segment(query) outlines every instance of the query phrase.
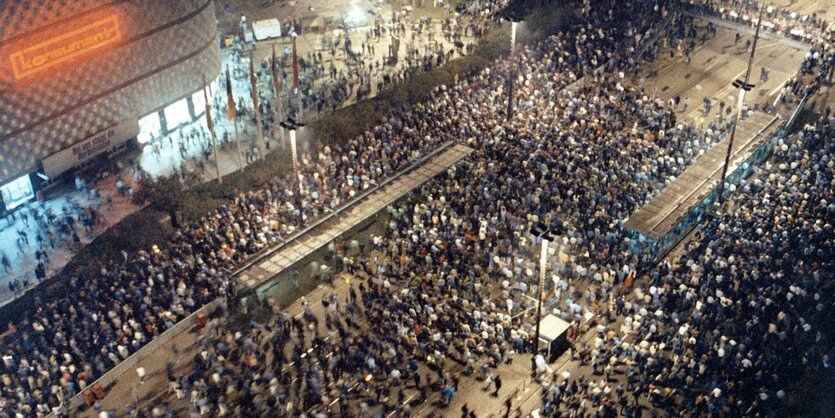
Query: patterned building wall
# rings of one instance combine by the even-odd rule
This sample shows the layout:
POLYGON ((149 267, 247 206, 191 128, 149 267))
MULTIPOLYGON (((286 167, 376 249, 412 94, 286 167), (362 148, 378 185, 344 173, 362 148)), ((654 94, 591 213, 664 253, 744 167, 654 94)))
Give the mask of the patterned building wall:
POLYGON ((95 133, 126 120, 142 116, 199 89, 203 77, 208 80, 214 79, 220 71, 220 51, 217 43, 215 10, 213 0, 140 0, 120 1, 88 0, 30 0, 26 2, 0 2, 0 184, 36 169, 40 159, 66 148, 95 133), (112 47, 68 61, 28 78, 19 79, 9 57, 28 44, 46 42, 74 27, 82 27, 91 21, 117 15, 121 37, 112 47))

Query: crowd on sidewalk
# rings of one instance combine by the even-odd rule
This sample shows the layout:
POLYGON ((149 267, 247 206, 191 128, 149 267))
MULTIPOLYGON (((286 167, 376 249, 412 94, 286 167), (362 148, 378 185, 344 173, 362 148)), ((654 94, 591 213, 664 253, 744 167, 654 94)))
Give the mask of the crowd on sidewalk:
MULTIPOLYGON (((248 60, 250 56, 243 41, 239 39, 234 43, 230 60, 234 91, 239 96, 236 105, 236 122, 241 124, 241 141, 242 153, 247 164, 259 158, 270 149, 270 139, 278 139, 278 123, 288 117, 300 118, 313 112, 331 111, 353 100, 362 100, 408 78, 471 52, 472 46, 490 26, 496 23, 496 14, 505 0, 484 2, 477 7, 439 19, 413 19, 395 14, 394 20, 382 22, 366 30, 364 42, 356 44, 357 35, 350 32, 325 40, 320 50, 308 51, 298 57, 300 100, 294 92, 292 74, 292 51, 288 45, 277 50, 276 61, 277 74, 279 79, 282 120, 276 120, 277 111, 273 110, 271 68, 269 56, 255 65, 256 84, 259 89, 259 108, 265 144, 259 144, 258 132, 246 123, 255 123, 249 98, 248 60), (398 62, 389 60, 392 51, 379 52, 391 45, 391 36, 402 38, 398 62), (299 104, 305 108, 303 112, 298 109, 299 104)), ((157 156, 158 163, 167 148, 180 154, 180 162, 174 164, 175 174, 197 172, 210 179, 214 174, 211 137, 203 125, 199 125, 188 130, 182 129, 178 139, 169 134, 167 143, 161 138, 155 138, 148 146, 157 156)), ((214 126, 219 127, 226 112, 226 98, 224 89, 219 89, 210 97, 214 126)), ((221 152, 235 149, 235 139, 229 127, 217 128, 217 146, 221 152)), ((218 85, 225 85, 225 74, 221 74, 218 85)), ((291 25, 290 30, 301 31, 300 27, 291 25)))
MULTIPOLYGON (((346 262, 345 270, 366 280, 344 300, 326 297, 326 328, 338 333, 339 340, 327 341, 308 307, 301 321, 279 316, 268 327, 237 331, 216 322, 187 375, 168 372, 171 392, 192 402, 193 413, 217 416, 290 416, 306 411, 368 416, 376 403, 406 416, 401 391, 409 382, 454 396, 457 379, 440 365, 456 361, 467 373, 496 367, 527 347, 532 332, 524 319, 530 286, 510 286, 510 282, 534 283, 531 226, 540 222, 563 225, 558 246, 568 260, 553 265, 546 288, 556 314, 577 323, 588 310, 613 319, 596 340, 593 357, 627 369, 630 391, 672 411, 709 411, 726 415, 769 407, 780 408, 788 366, 830 364, 820 345, 832 338, 817 323, 832 307, 831 295, 818 289, 831 271, 832 226, 824 221, 832 215, 832 123, 807 128, 802 144, 783 144, 778 159, 749 185, 751 193, 768 194, 768 205, 742 194, 735 201, 743 209, 715 218, 705 235, 675 263, 654 271, 647 291, 626 287, 645 262, 625 251, 629 243, 621 223, 720 136, 724 125, 701 130, 677 122, 669 104, 625 82, 622 73, 647 30, 667 11, 661 4, 600 0, 571 27, 452 86, 441 86, 412 110, 397 113, 343 147, 331 146, 302 157, 300 177, 279 177, 265 190, 238 195, 231 204, 179 230, 173 240, 101 268, 100 274, 67 282, 69 298, 42 300, 0 345, 0 416, 34 416, 46 414, 182 318, 235 285, 226 271, 262 248, 275 243, 450 139, 466 142, 478 150, 473 158, 419 189, 409 201, 390 208, 392 221, 384 239, 375 240, 376 259, 346 262), (505 84, 512 73, 517 79, 519 101, 511 118, 505 115, 505 84), (572 91, 566 87, 583 75, 592 81, 572 91), (424 381, 426 368, 439 370, 431 385, 424 381), (360 395, 348 395, 353 384, 363 387, 360 395), (787 345, 798 355, 788 360, 787 345)), ((606 385, 574 381, 550 385, 544 406, 554 411, 573 405, 590 416, 602 408, 606 385)), ((162 409, 131 407, 128 416, 164 416, 162 409)), ((614 408, 606 402, 604 416, 614 408)))
MULTIPOLYGON (((299 104, 307 111, 334 110, 351 99, 360 100, 391 85, 405 80, 420 72, 428 71, 456 57, 470 53, 475 42, 496 20, 496 13, 506 1, 485 2, 478 7, 459 13, 448 14, 441 19, 425 18, 416 19, 396 14, 392 20, 379 19, 365 31, 364 39, 357 41, 357 35, 349 31, 331 38, 321 38, 321 47, 298 57, 299 88, 301 99, 294 92, 292 72, 292 50, 288 45, 277 51, 276 61, 285 116, 300 117, 299 104), (400 59, 392 59, 396 55, 400 59)), ((239 42, 236 46, 233 56, 237 64, 233 70, 233 78, 244 79, 248 77, 246 67, 240 64, 247 55, 244 51, 244 44, 239 42)), ((262 105, 261 112, 265 132, 270 130, 273 114, 269 101, 262 99, 271 95, 260 92, 262 105)), ((256 77, 259 81, 271 79, 269 56, 256 65, 256 77)), ((214 101, 216 115, 223 114, 224 98, 217 94, 214 101)), ((251 111, 247 101, 240 100, 237 107, 239 116, 251 111)))
MULTIPOLYGON (((82 245, 83 240, 91 238, 107 227, 108 219, 114 208, 114 198, 118 198, 107 187, 88 186, 87 182, 79 177, 76 181, 76 194, 70 198, 61 200, 54 204, 28 203, 13 211, 6 211, 4 228, 13 229, 16 236, 4 250, 0 250, 0 266, 10 278, 4 285, 8 290, 11 299, 24 293, 31 284, 36 284, 46 279, 48 270, 55 267, 51 259, 55 257, 61 258, 63 251, 74 251, 82 245), (20 265, 33 264, 32 269, 27 268, 25 272, 20 271, 20 265), (5 252, 14 247, 12 252, 5 252)), ((10 231, 5 234, 12 235, 10 231)))

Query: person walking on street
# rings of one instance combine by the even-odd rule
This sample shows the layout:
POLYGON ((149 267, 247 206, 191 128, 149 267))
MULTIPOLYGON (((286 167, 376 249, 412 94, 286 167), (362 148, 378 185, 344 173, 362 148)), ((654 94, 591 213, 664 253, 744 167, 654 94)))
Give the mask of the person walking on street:
POLYGON ((502 385, 501 377, 497 375, 494 380, 495 386, 495 390, 492 394, 493 397, 497 397, 502 385))

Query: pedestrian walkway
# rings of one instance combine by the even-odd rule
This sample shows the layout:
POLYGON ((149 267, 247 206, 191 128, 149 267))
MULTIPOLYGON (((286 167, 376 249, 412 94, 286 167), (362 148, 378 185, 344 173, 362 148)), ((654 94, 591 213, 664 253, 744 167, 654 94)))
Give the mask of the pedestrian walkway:
POLYGON ((298 233, 299 239, 294 239, 288 244, 279 248, 267 257, 259 258, 248 268, 238 276, 238 283, 244 287, 252 289, 300 261, 360 224, 367 219, 421 185, 449 168, 473 152, 472 148, 460 144, 451 146, 427 160, 416 163, 416 165, 395 177, 387 184, 363 197, 356 199, 358 203, 321 221, 298 233))
MULTIPOLYGON (((65 187, 58 190, 48 199, 41 201, 31 201, 15 211, 6 215, 5 222, 0 222, 0 261, 2 261, 3 273, 0 277, 0 308, 41 283, 36 272, 41 267, 44 279, 51 277, 63 268, 80 248, 89 243, 108 228, 144 206, 134 204, 129 193, 118 193, 116 176, 107 176, 101 180, 88 182, 83 190, 65 187), (75 234, 64 228, 68 221, 77 225, 75 234), (91 217, 96 221, 85 227, 85 220, 92 221, 91 217)), ((123 190, 133 186, 133 181, 127 177, 123 190)))
MULTIPOLYGON (((753 36, 755 33, 755 28, 715 17, 702 15, 691 11, 686 10, 682 12, 689 16, 698 18, 712 23, 718 26, 727 28, 748 35, 753 36)), ((759 36, 764 39, 792 48, 803 51, 808 51, 811 47, 806 43, 802 42, 782 36, 764 31, 761 31, 759 36)))

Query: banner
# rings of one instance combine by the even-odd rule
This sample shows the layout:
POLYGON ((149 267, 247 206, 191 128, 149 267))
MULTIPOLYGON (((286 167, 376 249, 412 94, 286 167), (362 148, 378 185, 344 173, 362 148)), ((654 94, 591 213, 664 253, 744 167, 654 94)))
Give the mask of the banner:
POLYGON ((138 135, 140 131, 137 119, 131 119, 99 132, 68 148, 62 150, 43 159, 42 164, 45 173, 48 177, 53 178, 70 169, 92 159, 97 156, 110 151, 138 135))
POLYGON ((296 36, 292 36, 292 64, 293 86, 297 90, 299 87, 299 81, 298 64, 297 59, 296 40, 296 36))
POLYGON ((232 90, 231 78, 229 68, 227 64, 226 71, 226 80, 227 102, 227 120, 234 121, 236 113, 236 109, 233 95, 232 90))
POLYGON ((208 130, 211 134, 213 131, 213 125, 211 117, 211 110, 210 103, 207 96, 205 79, 203 80, 202 87, 205 105, 205 112, 208 130))
POLYGON ((254 71, 254 56, 251 55, 249 65, 249 78, 251 90, 251 94, 253 103, 253 112, 259 112, 258 105, 258 94, 256 86, 256 81, 254 71))

